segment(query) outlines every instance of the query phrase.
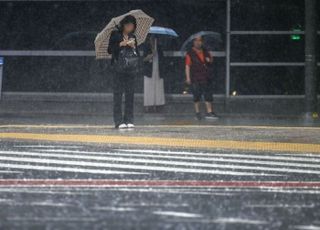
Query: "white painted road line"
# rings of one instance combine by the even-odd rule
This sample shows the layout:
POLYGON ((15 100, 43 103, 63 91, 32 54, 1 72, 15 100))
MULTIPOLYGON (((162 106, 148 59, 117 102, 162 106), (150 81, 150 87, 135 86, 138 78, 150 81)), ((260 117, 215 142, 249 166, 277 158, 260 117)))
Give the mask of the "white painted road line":
POLYGON ((99 211, 110 211, 121 212, 136 211, 136 209, 135 208, 125 207, 96 207, 92 208, 92 210, 99 211))
POLYGON ((22 217, 10 216, 5 218, 7 219, 5 220, 14 221, 20 221, 24 222, 27 221, 31 221, 37 223, 42 222, 53 222, 51 221, 58 222, 86 222, 90 221, 95 222, 99 219, 98 218, 82 217, 81 218, 77 217, 74 218, 70 217, 31 217, 22 217))
MULTIPOLYGON (((247 164, 262 165, 285 166, 291 167, 320 168, 320 164, 314 164, 313 160, 311 164, 301 163, 289 163, 283 160, 283 161, 254 160, 242 159, 231 159, 223 157, 216 158, 210 157, 196 157, 184 156, 180 154, 178 156, 166 155, 144 154, 143 153, 137 154, 126 154, 115 152, 97 152, 75 151, 44 151, 40 150, 40 151, 35 150, 36 152, 40 152, 44 154, 54 152, 74 153, 73 156, 77 154, 86 154, 94 159, 95 156, 117 156, 134 157, 138 157, 134 159, 156 158, 184 160, 191 160, 195 162, 198 161, 202 161, 230 163, 247 164)), ((0 151, 1 153, 5 151, 0 151)), ((78 157, 82 155, 77 155, 78 157)), ((68 154, 63 154, 66 155, 68 154)))
POLYGON ((313 225, 298 225, 293 227, 295 228, 293 229, 304 230, 320 230, 320 225, 317 226, 313 225))
MULTIPOLYGON (((51 164, 66 165, 73 166, 92 167, 108 168, 127 169, 141 170, 173 172, 178 173, 178 172, 185 173, 194 173, 205 174, 222 175, 226 175, 259 176, 271 176, 268 174, 262 173, 242 172, 235 171, 217 170, 196 169, 188 168, 169 167, 159 166, 155 166, 135 165, 129 164, 107 163, 100 163, 84 161, 75 161, 44 159, 27 158, 17 157, 6 157, 0 156, 0 160, 7 161, 33 163, 51 164)), ((1 164, 0 167, 6 167, 5 164, 1 164)), ((131 174, 128 171, 127 174, 131 174)))
POLYGON ((71 204, 65 203, 60 203, 45 201, 41 201, 43 202, 37 202, 25 203, 22 205, 35 206, 47 206, 51 207, 49 206, 54 207, 69 207, 76 206, 71 204))
POLYGON ((0 174, 16 174, 23 173, 23 171, 14 171, 4 170, 0 170, 0 174))
POLYGON ((196 195, 200 195, 219 196, 232 196, 237 195, 237 194, 229 192, 218 192, 208 191, 204 191, 181 189, 175 189, 177 190, 171 189, 160 189, 140 188, 105 188, 106 190, 110 191, 114 191, 121 192, 119 191, 128 192, 151 193, 162 194, 160 193, 169 194, 177 194, 196 195))
POLYGON ((201 218, 202 216, 201 214, 191 213, 182 212, 170 211, 154 211, 153 214, 167 216, 175 217, 190 218, 201 218))
POLYGON ((300 167, 304 167, 302 162, 309 162, 313 164, 305 164, 305 167, 320 168, 320 165, 314 163, 320 162, 320 159, 310 159, 304 160, 304 158, 297 158, 291 159, 288 161, 297 162, 301 163, 288 163, 287 161, 288 157, 283 157, 285 158, 279 160, 272 157, 270 157, 271 161, 267 158, 263 158, 263 161, 259 160, 252 160, 259 157, 251 157, 252 155, 248 157, 239 157, 219 154, 218 158, 214 155, 206 155, 205 157, 199 156, 195 154, 191 156, 182 154, 146 154, 142 152, 141 153, 119 152, 97 152, 87 151, 67 150, 63 150, 59 149, 55 150, 40 150, 36 149, 32 151, 44 153, 70 153, 87 155, 94 156, 101 156, 111 155, 115 156, 144 157, 172 159, 185 159, 190 160, 209 161, 226 162, 245 163, 249 163, 266 165, 275 165, 300 167), (249 160, 245 158, 250 158, 249 160))
MULTIPOLYGON (((1 193, 11 193, 9 194, 16 193, 37 194, 54 195, 59 195, 67 196, 81 195, 92 196, 96 195, 90 192, 86 192, 85 190, 81 191, 75 191, 77 190, 70 191, 69 187, 68 189, 58 191, 55 189, 50 188, 48 191, 45 187, 40 190, 40 189, 36 187, 34 188, 30 187, 26 188, 28 189, 19 187, 20 188, 5 188, 1 187, 0 190, 1 193)), ((0 202, 1 204, 1 199, 0 202)))
POLYGON ((268 222, 266 221, 257 220, 253 220, 241 218, 233 218, 227 217, 225 218, 219 218, 209 221, 212 223, 219 223, 236 224, 246 224, 255 225, 268 224, 268 222))
MULTIPOLYGON (((25 165, 20 164, 4 163, 0 163, 0 167, 7 168, 19 169, 36 170, 47 171, 62 172, 81 173, 101 174, 132 174, 143 175, 143 174, 147 175, 148 173, 131 172, 127 171, 116 171, 108 170, 88 169, 83 168, 67 167, 56 167, 52 166, 32 165, 29 164, 25 165)), ((16 160, 19 162, 22 160, 16 160)))
POLYGON ((75 149, 79 149, 83 148, 83 146, 67 145, 42 145, 38 144, 40 145, 15 145, 12 147, 19 148, 48 148, 53 149, 60 148, 75 149))
MULTIPOLYGON (((5 154, 9 155, 30 156, 35 156, 50 159, 47 157, 65 158, 79 160, 77 159, 88 160, 92 160, 107 161, 107 163, 112 162, 116 164, 115 162, 140 163, 149 164, 167 165, 191 167, 214 168, 224 168, 246 170, 266 171, 275 172, 295 173, 310 174, 320 174, 320 170, 311 170, 308 168, 320 168, 320 166, 316 165, 306 164, 293 164, 289 165, 285 163, 272 163, 273 165, 282 166, 282 168, 265 167, 257 166, 229 165, 231 164, 200 163, 189 161, 158 160, 141 158, 125 158, 121 157, 95 156, 91 156, 63 154, 42 153, 26 152, 0 151, 0 156, 5 154), (284 168, 284 166, 304 167, 309 169, 284 168)), ((235 163, 245 163, 240 160, 235 163)), ((228 160, 222 162, 226 163, 228 160)))
POLYGON ((320 162, 320 159, 316 158, 304 158, 302 154, 301 156, 303 157, 296 157, 297 154, 293 154, 289 156, 283 156, 267 155, 259 153, 254 155, 255 154, 248 154, 242 153, 244 154, 232 153, 216 153, 190 152, 180 151, 182 152, 174 151, 147 150, 139 149, 140 150, 134 149, 115 149, 118 151, 132 153, 134 152, 143 154, 144 153, 164 154, 173 155, 171 154, 179 155, 183 155, 204 156, 211 156, 231 158, 246 158, 263 159, 276 160, 293 161, 297 161, 316 162, 320 162))
POLYGON ((313 204, 308 205, 304 204, 295 204, 297 205, 289 204, 251 204, 249 205, 245 205, 245 207, 252 208, 285 208, 283 209, 292 208, 292 209, 299 208, 297 209, 304 208, 313 208, 316 206, 313 204))

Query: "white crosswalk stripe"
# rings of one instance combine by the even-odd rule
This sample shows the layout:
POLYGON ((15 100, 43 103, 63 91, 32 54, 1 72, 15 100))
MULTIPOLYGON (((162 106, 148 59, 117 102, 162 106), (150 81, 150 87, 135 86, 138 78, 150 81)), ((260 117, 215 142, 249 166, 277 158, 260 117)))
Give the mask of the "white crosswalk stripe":
MULTIPOLYGON (((182 161, 184 158, 180 157, 179 159, 180 161, 168 160, 147 159, 139 157, 131 158, 127 158, 116 156, 110 157, 110 155, 100 156, 77 155, 65 154, 38 153, 27 152, 19 152, 18 154, 21 156, 26 156, 47 157, 64 158, 71 159, 92 160, 96 160, 108 162, 116 162, 139 163, 146 163, 160 165, 171 165, 176 166, 195 167, 214 168, 237 169, 246 169, 260 171, 288 172, 295 173, 320 174, 320 170, 301 169, 285 168, 277 168, 256 166, 232 165, 224 164, 208 163, 201 163, 196 161, 200 159, 193 159, 193 161, 182 161)), ((320 165, 300 164, 288 164, 284 162, 282 164, 280 163, 269 162, 270 165, 275 165, 290 166, 312 168, 320 168, 320 165)), ((2 159, 1 154, 8 155, 17 154, 17 152, 0 151, 0 160, 2 159)), ((244 160, 242 161, 236 161, 238 163, 248 163, 244 160)), ((230 160, 223 160, 224 163, 228 163, 230 160)), ((263 162, 264 165, 268 165, 268 162, 263 162)), ((170 156, 167 157, 170 159, 170 156)))
POLYGON ((222 157, 238 158, 261 159, 277 160, 292 161, 297 161, 316 162, 320 162, 320 159, 314 154, 311 155, 309 154, 305 156, 300 154, 282 154, 282 156, 279 156, 279 154, 275 155, 250 154, 226 153, 212 153, 194 152, 190 152, 180 151, 182 152, 174 151, 149 150, 137 149, 132 150, 130 149, 117 149, 117 151, 133 153, 149 153, 158 154, 179 155, 190 155, 198 157, 201 156, 222 157), (313 156, 310 159, 309 156, 313 156), (301 157, 296 157, 299 156, 301 157))
POLYGON ((111 163, 100 163, 85 161, 79 161, 75 159, 73 160, 57 160, 51 159, 45 158, 47 159, 41 159, 25 157, 6 157, 0 156, 0 161, 11 161, 15 162, 36 163, 40 163, 47 164, 75 166, 94 167, 104 168, 131 169, 136 170, 138 169, 156 171, 173 172, 192 173, 209 174, 232 175, 259 175, 258 173, 242 172, 222 170, 221 171, 217 170, 197 169, 178 167, 153 166, 146 166, 142 164, 138 165, 127 164, 111 163))
POLYGON ((278 155, 254 153, 236 153, 196 152, 135 149, 108 149, 108 151, 93 151, 79 150, 80 146, 64 146, 44 145, 15 145, 16 151, 0 150, 0 171, 20 170, 34 170, 54 172, 86 173, 93 174, 112 174, 135 175, 147 175, 151 173, 170 173, 215 175, 234 176, 284 177, 288 174, 292 173, 305 175, 312 174, 320 175, 320 166, 318 163, 319 158, 303 158, 303 156, 289 155, 278 155))
MULTIPOLYGON (((86 169, 79 168, 73 167, 54 167, 50 166, 32 165, 29 164, 25 165, 20 164, 4 163, 0 163, 0 167, 18 169, 24 169, 33 170, 46 171, 63 172, 82 173, 104 174, 142 174, 144 173, 134 172, 118 171, 106 170, 86 169)), ((33 162, 28 162, 31 163, 33 162)))
MULTIPOLYGON (((215 162, 243 163, 247 164, 264 165, 287 166, 297 167, 316 168, 320 168, 320 164, 308 164, 302 163, 301 164, 302 160, 298 160, 294 163, 286 162, 283 158, 279 161, 257 160, 246 159, 244 158, 238 159, 234 159, 235 157, 230 158, 229 156, 224 156, 220 154, 218 158, 208 157, 203 157, 183 155, 181 154, 177 155, 167 154, 169 155, 161 154, 163 155, 149 154, 137 154, 128 152, 124 153, 114 152, 102 152, 104 153, 99 152, 81 151, 59 150, 55 151, 49 150, 35 150, 41 152, 58 152, 78 154, 90 154, 90 157, 99 156, 103 155, 104 156, 124 156, 128 157, 147 158, 173 159, 182 160, 204 161, 215 162)), ((316 163, 318 161, 309 161, 312 163, 316 163)))

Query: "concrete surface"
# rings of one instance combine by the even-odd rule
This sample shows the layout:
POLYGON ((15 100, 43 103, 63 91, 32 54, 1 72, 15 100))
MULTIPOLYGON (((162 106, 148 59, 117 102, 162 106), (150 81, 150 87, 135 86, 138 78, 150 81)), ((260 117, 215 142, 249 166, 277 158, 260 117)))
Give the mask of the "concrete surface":
MULTIPOLYGON (((73 115, 82 115, 107 116, 111 114, 112 110, 112 94, 82 93, 51 93, 11 92, 4 92, 0 104, 0 114, 5 115, 32 115, 41 114, 46 115, 50 114, 73 115)), ((304 96, 241 96, 231 97, 226 101, 224 95, 214 95, 214 104, 215 110, 218 114, 236 117, 247 115, 285 117, 302 117, 304 109, 304 96)), ((162 116, 185 115, 189 115, 194 114, 191 95, 175 95, 166 95, 166 105, 162 112, 162 116)), ((143 94, 136 94, 135 105, 135 112, 138 114, 143 114, 143 94)), ((319 102, 320 109, 320 99, 319 102)))

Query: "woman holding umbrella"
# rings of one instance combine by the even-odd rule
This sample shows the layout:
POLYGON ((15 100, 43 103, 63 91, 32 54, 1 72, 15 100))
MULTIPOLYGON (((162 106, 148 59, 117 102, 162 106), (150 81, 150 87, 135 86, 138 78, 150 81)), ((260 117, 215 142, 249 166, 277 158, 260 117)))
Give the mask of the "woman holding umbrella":
POLYGON ((134 128, 133 120, 134 116, 133 110, 134 106, 134 90, 135 76, 137 74, 139 59, 138 45, 144 42, 154 19, 150 17, 140 10, 133 10, 126 14, 112 19, 102 31, 97 36, 95 40, 96 55, 97 59, 103 59, 108 58, 111 54, 111 63, 114 67, 113 92, 114 99, 113 110, 113 115, 115 124, 115 128, 121 129, 128 128, 134 128), (125 102, 124 115, 122 112, 122 98, 124 94, 125 102))
POLYGON ((150 28, 149 34, 151 34, 149 40, 146 44, 144 52, 144 63, 143 67, 144 71, 144 106, 146 111, 148 112, 151 110, 155 112, 159 111, 165 103, 164 81, 163 79, 164 75, 162 70, 163 60, 163 52, 159 40, 166 38, 173 37, 178 37, 178 35, 173 29, 162 27, 154 26, 150 28))
POLYGON ((213 107, 212 102, 213 102, 212 89, 212 80, 210 76, 209 65, 213 62, 213 58, 207 50, 203 46, 203 41, 201 36, 193 38, 193 47, 187 53, 185 61, 186 65, 185 64, 186 82, 187 84, 192 86, 192 91, 194 99, 194 106, 196 114, 196 119, 201 121, 202 117, 200 111, 200 102, 202 97, 204 97, 207 111, 205 118, 208 119, 216 119, 218 118, 213 111, 213 107))
POLYGON ((163 57, 162 47, 158 45, 157 39, 153 36, 151 36, 148 43, 145 51, 144 52, 144 63, 143 67, 144 73, 143 72, 144 78, 144 103, 145 111, 148 112, 152 111, 157 112, 159 108, 165 104, 164 87, 163 75, 162 75, 160 66, 162 65, 163 57))
POLYGON ((221 41, 221 37, 219 33, 214 32, 210 31, 201 31, 189 37, 184 43, 181 49, 183 51, 187 51, 185 62, 186 83, 191 86, 194 99, 194 106, 196 114, 196 119, 201 121, 202 117, 200 111, 200 102, 202 98, 204 98, 207 112, 205 116, 206 119, 217 119, 218 117, 214 112, 212 102, 213 102, 212 81, 212 72, 210 67, 213 61, 213 58, 210 54, 207 49, 214 50, 215 44, 221 41))
MULTIPOLYGON (((117 73, 114 76, 113 82, 114 100, 114 117, 115 127, 120 129, 127 128, 134 128, 133 119, 134 92, 135 72, 131 70, 125 71, 119 71, 115 69, 117 73), (124 115, 122 115, 122 97, 123 93, 125 96, 125 108, 124 115)), ((136 20, 133 16, 129 15, 120 21, 119 30, 112 33, 109 42, 108 53, 112 54, 112 59, 111 61, 112 65, 119 64, 117 65, 122 65, 122 63, 118 64, 119 60, 119 56, 121 52, 128 51, 130 50, 138 56, 137 43, 136 37, 134 34, 136 27, 136 20)))

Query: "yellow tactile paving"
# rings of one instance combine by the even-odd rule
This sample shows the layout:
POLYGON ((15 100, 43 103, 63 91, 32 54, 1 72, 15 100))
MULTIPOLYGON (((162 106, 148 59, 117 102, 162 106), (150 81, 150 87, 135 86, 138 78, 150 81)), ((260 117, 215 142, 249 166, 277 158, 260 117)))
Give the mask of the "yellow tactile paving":
MULTIPOLYGON (((246 125, 248 126, 242 125, 137 125, 136 128, 142 127, 159 128, 187 128, 185 129, 192 128, 232 128, 255 129, 270 129, 279 130, 283 129, 285 130, 289 129, 290 130, 294 129, 301 130, 320 130, 320 127, 310 127, 288 126, 256 126, 246 125)), ((70 125, 66 124, 58 125, 28 125, 12 124, 10 125, 0 125, 0 128, 21 128, 44 129, 42 128, 49 129, 55 129, 59 128, 72 129, 110 129, 115 127, 111 125, 70 125)))
POLYGON ((173 138, 151 137, 125 136, 105 135, 88 135, 66 134, 50 134, 28 133, 0 133, 0 139, 7 139, 29 140, 46 141, 69 142, 86 143, 116 144, 125 144, 138 145, 153 146, 176 147, 199 148, 225 149, 246 150, 264 151, 287 152, 319 153, 320 153, 320 144, 291 143, 279 142, 264 142, 244 141, 222 140, 207 140, 191 139, 173 138))

